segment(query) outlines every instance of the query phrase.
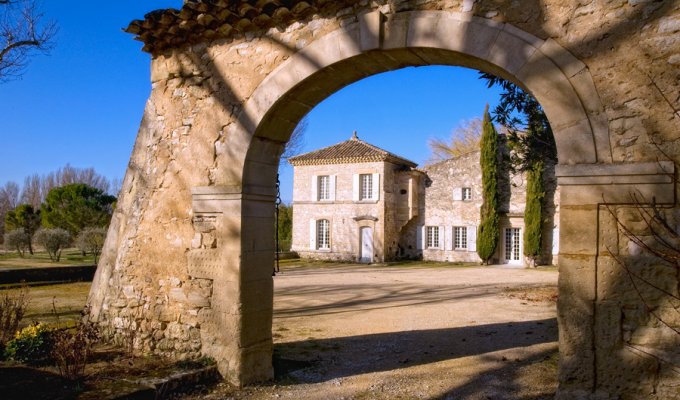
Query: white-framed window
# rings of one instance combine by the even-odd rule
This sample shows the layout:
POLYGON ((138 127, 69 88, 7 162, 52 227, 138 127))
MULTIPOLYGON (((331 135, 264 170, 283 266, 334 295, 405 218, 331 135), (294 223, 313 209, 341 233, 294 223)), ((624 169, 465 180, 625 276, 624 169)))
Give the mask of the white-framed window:
POLYGON ((330 225, 329 220, 322 219, 316 221, 316 248, 320 250, 330 250, 330 225))
POLYGON ((360 190, 359 195, 359 201, 366 200, 373 200, 373 174, 360 174, 359 177, 360 190))
POLYGON ((426 248, 440 248, 440 226, 426 226, 426 248))
POLYGON ((468 227, 453 227, 454 239, 454 250, 468 250, 468 227))
POLYGON ((461 196, 463 201, 468 201, 472 200, 472 191, 470 187, 463 187, 462 190, 462 196, 461 196))
POLYGON ((331 199, 330 192, 330 175, 321 175, 317 177, 317 187, 318 191, 317 196, 317 200, 322 201, 329 200, 331 199))

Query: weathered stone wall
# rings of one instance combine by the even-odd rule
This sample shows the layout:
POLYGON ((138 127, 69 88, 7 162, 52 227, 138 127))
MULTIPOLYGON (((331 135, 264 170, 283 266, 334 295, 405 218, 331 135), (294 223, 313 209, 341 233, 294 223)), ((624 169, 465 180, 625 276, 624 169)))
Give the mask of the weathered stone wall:
MULTIPOLYGON (((264 235, 273 224, 274 184, 280 151, 297 121, 318 102, 346 84, 372 74, 410 65, 451 64, 480 68, 516 81, 536 96, 546 110, 556 135, 560 165, 556 171, 560 184, 560 399, 677 398, 675 369, 644 352, 633 352, 630 347, 643 342, 657 350, 677 348, 674 338, 641 306, 636 292, 622 282, 627 277, 609 265, 600 246, 620 237, 603 225, 600 202, 627 203, 633 190, 675 208, 676 186, 670 179, 675 170, 657 160, 679 160, 680 90, 680 6, 678 1, 509 1, 407 0, 388 2, 327 2, 315 12, 272 28, 232 34, 212 40, 191 38, 155 53, 152 63, 153 86, 90 296, 91 313, 112 335, 135 331, 137 349, 182 357, 210 355, 230 380, 238 384, 271 378, 271 265, 274 239, 264 235), (215 217, 215 249, 193 249, 198 242, 194 216, 215 217), (603 340, 622 337, 617 344, 614 350, 603 340), (361 15, 378 9, 385 17, 361 15)), ((661 274, 669 288, 677 294, 678 275, 661 274)), ((641 269, 647 263, 642 255, 631 255, 630 261, 641 269)), ((182 31, 180 26, 163 27, 163 36, 182 31)), ((147 45, 159 38, 145 35, 147 45)))

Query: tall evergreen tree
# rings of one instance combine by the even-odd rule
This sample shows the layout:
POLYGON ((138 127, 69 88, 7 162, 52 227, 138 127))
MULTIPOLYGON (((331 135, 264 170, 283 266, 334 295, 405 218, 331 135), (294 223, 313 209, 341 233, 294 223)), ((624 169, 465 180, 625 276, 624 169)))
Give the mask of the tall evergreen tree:
POLYGON ((27 242, 29 253, 33 255, 32 238, 35 233, 41 226, 41 219, 40 210, 35 210, 30 204, 21 204, 14 209, 8 212, 5 217, 5 227, 8 232, 13 230, 22 229, 27 236, 27 242))
POLYGON ((46 228, 62 228, 69 232, 74 237, 85 227, 107 227, 110 221, 115 197, 105 194, 102 190, 80 183, 77 183, 51 189, 41 209, 42 223, 46 228))
POLYGON ((543 200, 545 196, 543 184, 543 179, 544 163, 538 159, 527 173, 527 181, 526 204, 524 216, 525 229, 524 230, 524 254, 530 262, 531 266, 535 266, 537 260, 541 257, 542 243, 543 200))
POLYGON ((499 166, 498 135, 489 115, 487 104, 484 112, 483 125, 483 129, 480 147, 481 152, 480 157, 480 161, 482 173, 483 201, 480 213, 480 223, 477 235, 477 252, 484 264, 488 265, 495 252, 499 237, 499 214, 498 210, 499 204, 498 181, 499 166))

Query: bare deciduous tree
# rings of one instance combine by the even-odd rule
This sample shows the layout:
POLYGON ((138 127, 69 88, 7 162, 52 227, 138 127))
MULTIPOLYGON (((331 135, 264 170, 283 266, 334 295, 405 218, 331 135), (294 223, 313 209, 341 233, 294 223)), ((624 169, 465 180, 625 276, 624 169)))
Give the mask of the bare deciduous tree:
POLYGON ((428 142, 431 152, 430 157, 426 163, 431 164, 448 159, 460 156, 470 152, 480 150, 480 142, 482 130, 482 120, 479 118, 475 118, 462 121, 453 131, 449 139, 432 138, 428 142))
POLYGON ((37 6, 35 0, 0 0, 0 82, 8 81, 21 75, 28 64, 30 56, 36 52, 48 53, 52 46, 52 41, 57 31, 56 23, 52 21, 44 21, 44 16, 37 6))
POLYGON ((298 154, 303 150, 304 146, 304 135, 307 129, 308 125, 308 120, 306 115, 298 124, 294 130, 288 142, 286 143, 283 154, 281 155, 280 162, 282 166, 289 158, 294 156, 298 154))

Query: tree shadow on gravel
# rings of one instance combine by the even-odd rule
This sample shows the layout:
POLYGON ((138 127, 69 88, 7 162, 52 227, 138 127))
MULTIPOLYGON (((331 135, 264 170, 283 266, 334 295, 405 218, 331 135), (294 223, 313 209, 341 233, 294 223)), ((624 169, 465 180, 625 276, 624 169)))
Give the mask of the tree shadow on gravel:
POLYGON ((368 373, 393 370, 471 356, 476 356, 503 350, 528 347, 533 345, 557 342, 557 320, 553 318, 541 320, 502 323, 442 329, 422 330, 321 339, 310 338, 303 341, 274 344, 274 364, 277 381, 289 377, 300 383, 317 383, 339 378, 368 373))

